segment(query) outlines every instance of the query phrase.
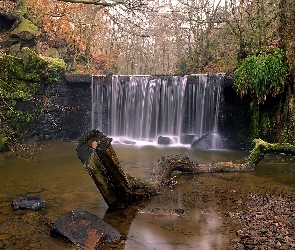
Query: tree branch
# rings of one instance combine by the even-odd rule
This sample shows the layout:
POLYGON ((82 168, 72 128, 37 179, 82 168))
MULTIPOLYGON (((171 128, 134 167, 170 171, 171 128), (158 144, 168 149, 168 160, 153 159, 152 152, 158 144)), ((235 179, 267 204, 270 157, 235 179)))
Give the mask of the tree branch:
POLYGON ((254 141, 255 146, 248 157, 249 164, 255 167, 264 157, 265 154, 269 152, 280 152, 287 153, 295 155, 295 146, 291 144, 287 143, 268 143, 260 139, 254 139, 253 143, 254 141))
POLYGON ((116 1, 112 3, 102 2, 97 1, 93 0, 95 1, 79 0, 57 0, 60 1, 65 2, 76 3, 89 4, 102 6, 107 7, 112 7, 120 4, 124 4, 124 1, 116 1))

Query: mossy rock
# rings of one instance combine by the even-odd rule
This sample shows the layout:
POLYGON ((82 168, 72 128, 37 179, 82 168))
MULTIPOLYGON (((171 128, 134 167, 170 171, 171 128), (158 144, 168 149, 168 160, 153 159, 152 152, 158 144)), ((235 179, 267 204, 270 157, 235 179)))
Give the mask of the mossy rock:
POLYGON ((16 44, 11 45, 9 49, 9 55, 15 56, 19 56, 19 54, 21 51, 21 45, 20 43, 16 43, 16 44))
POLYGON ((37 26, 27 19, 23 19, 17 27, 13 30, 11 32, 10 36, 13 38, 18 38, 21 40, 25 40, 25 41, 34 39, 34 38, 40 34, 40 31, 37 26))
MULTIPOLYGON (((0 77, 4 82, 11 81, 17 82, 20 81, 24 81, 25 84, 32 83, 41 83, 41 81, 52 83, 58 81, 61 75, 65 70, 66 66, 65 62, 61 59, 41 56, 37 54, 28 48, 23 48, 21 52, 21 56, 19 57, 8 55, 3 56, 0 60, 0 77)), ((19 86, 19 83, 16 84, 19 86)))
POLYGON ((21 101, 27 101, 38 91, 42 82, 50 84, 58 82, 62 74, 64 73, 66 66, 65 62, 61 59, 40 56, 28 48, 23 48, 19 57, 9 55, 5 55, 0 58, 0 91, 2 99, 5 100, 0 113, 4 118, 2 121, 0 118, 0 125, 2 129, 0 135, 0 152, 6 149, 7 145, 14 143, 13 137, 23 132, 22 126, 26 126, 35 116, 35 112, 29 111, 24 112, 18 109, 17 104, 21 101), (5 124, 9 124, 9 128, 3 125, 4 120, 5 124))
POLYGON ((44 60, 47 64, 46 75, 45 74, 47 82, 53 83, 58 81, 59 80, 61 75, 66 69, 66 64, 63 59, 50 57, 40 56, 40 59, 44 60))
POLYGON ((0 152, 4 152, 9 150, 8 144, 8 140, 6 136, 0 134, 0 152))
POLYGON ((55 48, 49 48, 46 52, 46 56, 48 57, 59 58, 60 56, 58 50, 55 48))

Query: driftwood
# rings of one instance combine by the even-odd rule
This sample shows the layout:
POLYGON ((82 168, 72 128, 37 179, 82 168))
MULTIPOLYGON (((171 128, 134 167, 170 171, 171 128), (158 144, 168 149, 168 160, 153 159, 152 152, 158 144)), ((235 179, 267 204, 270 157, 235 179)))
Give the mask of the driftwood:
POLYGON ((156 193, 156 189, 147 182, 142 181, 125 174, 121 167, 116 154, 112 147, 111 143, 112 139, 108 137, 98 130, 93 130, 89 132, 78 142, 77 151, 78 156, 82 162, 89 174, 91 176, 106 202, 110 208, 114 208, 123 207, 131 203, 135 200, 146 198, 156 193))
POLYGON ((82 137, 77 146, 77 154, 80 159, 97 186, 110 209, 114 208, 125 207, 136 201, 149 198, 153 195, 157 194, 161 186, 166 185, 173 185, 175 181, 170 176, 174 171, 178 171, 188 173, 228 172, 247 171, 252 171, 255 167, 263 158, 267 152, 274 152, 278 151, 291 153, 295 154, 295 147, 290 144, 273 144, 267 143, 259 139, 254 140, 255 146, 248 158, 248 160, 240 163, 227 162, 223 162, 204 164, 197 164, 191 161, 188 156, 184 156, 172 155, 160 158, 158 164, 155 168, 149 181, 144 181, 125 174, 112 147, 111 143, 112 139, 108 137, 98 130, 91 130, 82 137))
POLYGON ((251 153, 248 157, 248 160, 251 165, 255 166, 263 159, 265 154, 271 152, 280 152, 284 153, 295 154, 295 146, 291 145, 293 144, 285 143, 268 143, 260 139, 254 139, 253 143, 255 145, 251 153))

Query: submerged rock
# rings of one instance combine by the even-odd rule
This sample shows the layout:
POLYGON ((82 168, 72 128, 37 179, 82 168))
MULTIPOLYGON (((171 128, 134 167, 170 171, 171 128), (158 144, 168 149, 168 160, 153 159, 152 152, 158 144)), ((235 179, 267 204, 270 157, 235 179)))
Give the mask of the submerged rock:
POLYGON ((135 145, 136 143, 136 141, 124 139, 123 140, 119 140, 118 143, 128 145, 135 145))
POLYGON ((184 144, 192 144, 192 143, 194 140, 196 136, 195 134, 183 134, 185 135, 181 135, 180 140, 181 143, 184 144))
POLYGON ((163 145, 167 145, 176 143, 176 139, 174 137, 166 136, 158 136, 158 144, 163 145))
POLYGON ((82 209, 79 208, 60 215, 53 225, 50 231, 51 235, 65 240, 70 241, 79 247, 83 247, 85 249, 95 249, 103 244, 108 243, 118 243, 121 239, 122 235, 116 229, 106 222, 99 217, 93 214, 82 209))
POLYGON ((191 148, 206 149, 216 149, 237 150, 245 150, 246 146, 245 147, 245 143, 238 142, 233 140, 230 136, 220 133, 209 133, 204 135, 196 140, 191 144, 191 148))
POLYGON ((22 210, 26 209, 33 210, 38 210, 44 207, 45 205, 45 201, 38 196, 22 196, 24 197, 20 197, 14 200, 12 204, 14 209, 16 210, 20 209, 22 210))
POLYGON ((210 133, 206 134, 201 137, 194 142, 193 142, 191 146, 192 148, 207 149, 222 149, 224 148, 223 141, 220 135, 218 134, 213 133, 210 133))

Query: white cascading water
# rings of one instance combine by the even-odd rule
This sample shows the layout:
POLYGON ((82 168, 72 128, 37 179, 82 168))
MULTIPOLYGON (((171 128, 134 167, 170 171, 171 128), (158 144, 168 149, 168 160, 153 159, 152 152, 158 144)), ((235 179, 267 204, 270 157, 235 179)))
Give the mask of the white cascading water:
POLYGON ((187 76, 182 77, 178 76, 163 77, 145 76, 113 76, 111 85, 92 84, 92 129, 99 129, 111 137, 116 139, 121 138, 132 140, 150 142, 156 142, 159 136, 172 137, 175 143, 180 143, 182 136, 189 135, 198 138, 217 129, 219 104, 220 86, 220 80, 218 77, 211 80, 209 75, 194 75, 195 83, 187 82, 187 76))

